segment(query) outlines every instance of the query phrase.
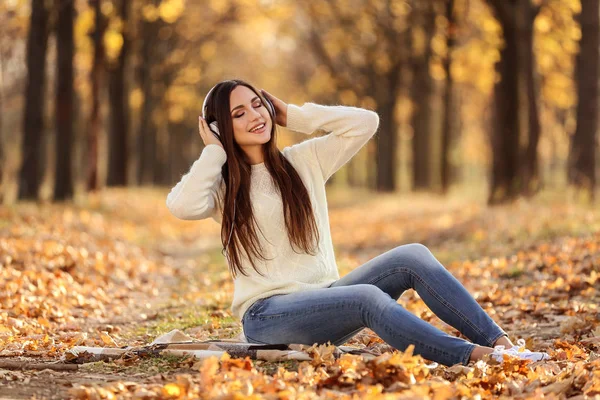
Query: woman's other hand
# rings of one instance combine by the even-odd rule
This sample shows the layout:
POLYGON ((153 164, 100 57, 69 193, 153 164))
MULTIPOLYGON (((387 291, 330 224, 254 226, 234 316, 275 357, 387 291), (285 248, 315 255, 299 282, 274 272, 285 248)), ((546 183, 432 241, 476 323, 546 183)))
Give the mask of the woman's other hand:
POLYGON ((263 89, 261 89, 262 95, 268 98, 273 104, 275 108, 276 112, 276 116, 275 120, 276 124, 285 127, 287 126, 287 104, 278 98, 269 93, 263 89))
POLYGON ((210 129, 208 125, 201 115, 199 118, 199 132, 200 136, 203 141, 205 146, 212 144, 216 144, 224 148, 221 142, 210 129))

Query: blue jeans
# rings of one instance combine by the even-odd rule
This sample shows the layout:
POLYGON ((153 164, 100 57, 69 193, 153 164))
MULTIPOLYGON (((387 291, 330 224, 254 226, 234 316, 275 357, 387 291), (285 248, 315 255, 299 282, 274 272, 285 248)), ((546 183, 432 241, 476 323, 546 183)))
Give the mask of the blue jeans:
POLYGON ((415 354, 421 354, 424 358, 446 365, 467 364, 476 344, 492 347, 498 339, 506 334, 485 312, 460 283, 446 270, 426 247, 419 243, 399 246, 376 257, 325 288, 272 296, 258 300, 249 307, 242 319, 245 336, 250 343, 275 344, 320 344, 329 342, 339 346, 367 327, 374 331, 380 338, 393 347, 403 351, 412 343, 415 347, 415 354), (407 311, 397 300, 406 289, 414 289, 433 312, 441 319, 458 330, 474 343, 449 335, 407 311))

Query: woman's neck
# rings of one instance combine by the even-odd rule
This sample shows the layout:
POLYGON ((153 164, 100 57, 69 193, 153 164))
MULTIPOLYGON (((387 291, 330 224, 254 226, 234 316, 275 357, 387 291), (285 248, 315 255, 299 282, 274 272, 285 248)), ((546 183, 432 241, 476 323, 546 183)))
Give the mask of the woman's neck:
POLYGON ((262 146, 254 146, 247 148, 243 149, 246 155, 249 164, 253 165, 260 164, 264 162, 264 156, 262 146))

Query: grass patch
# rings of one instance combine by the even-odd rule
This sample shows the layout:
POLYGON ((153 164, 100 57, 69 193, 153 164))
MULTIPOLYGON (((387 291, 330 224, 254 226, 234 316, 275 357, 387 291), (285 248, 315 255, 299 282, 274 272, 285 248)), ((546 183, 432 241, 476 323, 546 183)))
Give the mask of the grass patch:
POLYGON ((169 311, 159 314, 156 320, 152 322, 149 326, 143 326, 139 327, 135 330, 135 334, 139 336, 149 335, 153 337, 166 333, 174 329, 184 330, 186 329, 203 325, 211 321, 211 318, 204 307, 192 307, 181 311, 169 311))
POLYGON ((523 269, 518 267, 514 267, 504 274, 501 275, 502 278, 509 279, 515 279, 521 277, 527 272, 523 269))
MULTIPOLYGON (((185 331, 186 329, 199 327, 203 329, 210 330, 220 327, 232 326, 238 324, 237 320, 233 317, 227 316, 225 317, 211 316, 211 310, 208 310, 206 306, 194 306, 179 310, 175 309, 168 310, 159 314, 155 320, 148 324, 136 327, 131 333, 123 335, 125 337, 137 337, 154 338, 175 329, 185 331)), ((226 338, 222 335, 218 336, 210 336, 211 339, 226 338)), ((235 336, 238 332, 233 332, 231 337, 235 336)))

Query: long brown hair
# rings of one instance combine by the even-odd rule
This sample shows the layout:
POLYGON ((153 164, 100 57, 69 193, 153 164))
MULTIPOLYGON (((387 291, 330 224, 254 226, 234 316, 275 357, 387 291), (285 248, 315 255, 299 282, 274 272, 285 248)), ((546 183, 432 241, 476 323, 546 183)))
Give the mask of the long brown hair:
MULTIPOLYGON (((241 80, 236 79, 219 82, 211 91, 206 101, 206 123, 217 121, 222 143, 227 155, 227 161, 222 168, 222 176, 226 187, 224 199, 219 199, 222 203, 223 216, 221 230, 221 239, 223 246, 227 246, 227 255, 230 262, 229 268, 234 279, 238 272, 248 276, 241 264, 240 250, 243 249, 254 270, 262 275, 256 266, 255 259, 267 260, 263 254, 256 230, 257 225, 252 210, 250 192, 251 167, 244 152, 234 139, 232 118, 230 112, 230 94, 239 84, 248 87, 265 103, 263 96, 251 85, 241 80)), ((319 234, 308 192, 298 173, 276 146, 276 124, 271 112, 267 106, 272 122, 271 138, 263 147, 264 163, 281 195, 286 228, 292 249, 297 253, 296 247, 305 253, 314 255, 319 243, 319 234)))

